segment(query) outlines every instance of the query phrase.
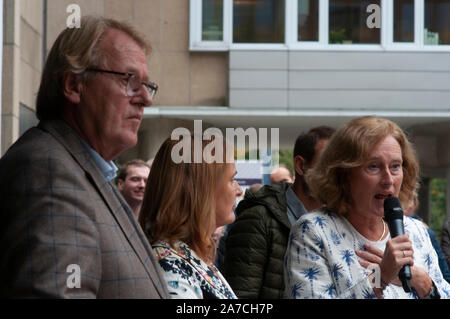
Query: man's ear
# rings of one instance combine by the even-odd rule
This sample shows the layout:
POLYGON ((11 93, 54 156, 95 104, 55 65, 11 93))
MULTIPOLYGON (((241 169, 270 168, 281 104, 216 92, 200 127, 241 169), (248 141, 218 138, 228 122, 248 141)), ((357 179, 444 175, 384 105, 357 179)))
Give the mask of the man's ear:
POLYGON ((117 181, 118 183, 117 185, 119 190, 122 191, 124 182, 123 180, 119 178, 117 181))
POLYGON ((81 100, 81 91, 82 85, 81 81, 80 76, 75 74, 71 72, 67 72, 63 77, 63 93, 67 100, 73 104, 79 104, 81 100))
POLYGON ((302 156, 298 155, 294 157, 294 167, 295 171, 298 175, 302 176, 305 174, 306 162, 304 158, 302 156))

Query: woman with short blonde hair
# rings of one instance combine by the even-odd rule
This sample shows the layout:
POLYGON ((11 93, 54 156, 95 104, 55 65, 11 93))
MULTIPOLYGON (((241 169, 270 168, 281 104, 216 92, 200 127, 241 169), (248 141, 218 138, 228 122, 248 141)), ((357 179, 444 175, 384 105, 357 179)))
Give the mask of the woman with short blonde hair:
POLYGON ((384 203, 386 199, 397 201, 394 196, 407 208, 414 196, 418 185, 419 169, 417 157, 413 147, 401 129, 392 121, 376 117, 362 117, 349 121, 334 134, 316 165, 308 174, 307 178, 312 194, 325 206, 302 216, 292 228, 285 259, 285 294, 289 298, 448 298, 450 294, 450 285, 445 281, 439 268, 438 259, 423 223, 409 217, 404 218, 405 234, 391 238, 387 223, 384 219, 384 203), (410 281, 399 282, 398 274, 405 265, 410 265, 412 275, 410 281))
POLYGON ((348 173, 351 169, 362 165, 369 155, 373 147, 388 136, 393 136, 400 146, 402 152, 403 162, 402 166, 403 172, 403 179, 399 197, 403 207, 408 207, 409 203, 413 199, 418 187, 419 169, 418 159, 415 149, 399 126, 391 121, 376 117, 362 117, 351 121, 339 130, 333 137, 314 168, 310 170, 306 177, 311 189, 312 196, 316 198, 323 204, 341 214, 347 213, 353 202, 348 189, 349 185, 348 173))

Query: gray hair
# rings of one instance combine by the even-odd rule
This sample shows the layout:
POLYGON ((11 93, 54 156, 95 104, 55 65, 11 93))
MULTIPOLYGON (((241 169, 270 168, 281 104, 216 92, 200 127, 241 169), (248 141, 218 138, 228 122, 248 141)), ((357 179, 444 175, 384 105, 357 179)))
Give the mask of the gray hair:
POLYGON ((104 64, 105 58, 99 50, 98 45, 106 30, 111 29, 117 29, 129 35, 143 50, 148 55, 151 51, 151 44, 135 28, 128 24, 123 22, 98 16, 93 16, 87 15, 82 17, 81 22, 81 28, 67 28, 61 32, 51 49, 45 64, 37 97, 36 106, 36 114, 39 120, 43 120, 55 118, 60 116, 65 97, 64 97, 62 84, 65 74, 72 73, 82 75, 82 79, 86 81, 88 76, 85 70, 90 67, 98 66, 104 64))

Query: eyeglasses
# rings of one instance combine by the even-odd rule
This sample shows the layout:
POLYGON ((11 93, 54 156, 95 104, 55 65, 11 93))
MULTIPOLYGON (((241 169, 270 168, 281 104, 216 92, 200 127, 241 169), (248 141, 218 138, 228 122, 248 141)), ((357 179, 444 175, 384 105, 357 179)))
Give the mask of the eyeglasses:
POLYGON ((126 92, 127 96, 132 97, 137 95, 140 89, 141 85, 144 85, 148 92, 151 98, 153 99, 158 89, 158 84, 151 82, 141 82, 141 81, 136 74, 106 70, 94 68, 89 68, 85 70, 88 72, 106 73, 124 76, 127 76, 126 81, 127 81, 126 92))

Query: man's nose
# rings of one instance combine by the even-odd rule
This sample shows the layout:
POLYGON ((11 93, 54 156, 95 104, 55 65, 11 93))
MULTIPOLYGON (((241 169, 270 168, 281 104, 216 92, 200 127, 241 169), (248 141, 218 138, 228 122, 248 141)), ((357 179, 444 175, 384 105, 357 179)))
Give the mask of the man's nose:
POLYGON ((132 102, 135 103, 143 104, 145 106, 150 106, 153 104, 153 100, 150 94, 150 93, 143 83, 138 87, 140 88, 136 91, 134 96, 132 102))
POLYGON ((146 106, 151 106, 153 103, 153 98, 152 98, 150 93, 147 88, 143 85, 142 84, 141 89, 144 95, 145 105, 146 106))
POLYGON ((243 193, 242 188, 240 186, 238 182, 236 182, 236 197, 240 197, 243 193))

